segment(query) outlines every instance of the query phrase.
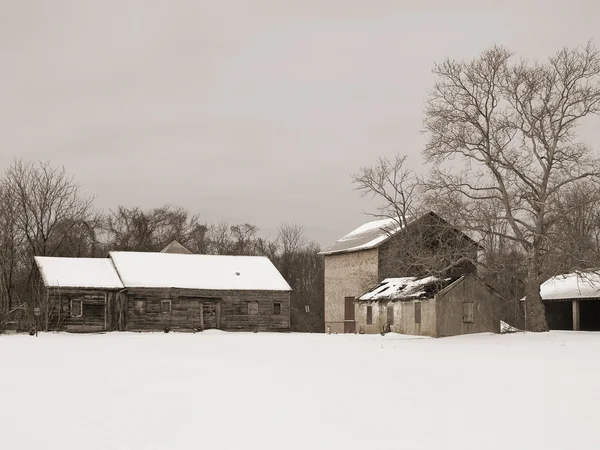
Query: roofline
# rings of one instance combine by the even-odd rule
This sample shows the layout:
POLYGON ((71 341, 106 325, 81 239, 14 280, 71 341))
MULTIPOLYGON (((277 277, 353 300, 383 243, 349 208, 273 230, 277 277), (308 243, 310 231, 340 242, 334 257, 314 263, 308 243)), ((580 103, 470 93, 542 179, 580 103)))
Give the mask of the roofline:
POLYGON ((126 286, 123 288, 129 290, 136 289, 174 289, 188 291, 220 291, 243 292, 293 292, 293 288, 285 289, 238 289, 240 288, 232 289, 226 289, 218 288, 220 289, 210 288, 196 288, 169 286, 133 286, 126 286))
POLYGON ((464 238, 465 238, 480 249, 484 247, 471 238, 457 227, 451 224, 446 220, 434 211, 431 210, 409 222, 403 227, 399 228, 392 232, 388 232, 388 235, 381 241, 369 247, 358 248, 352 249, 353 248, 334 251, 322 251, 317 254, 320 255, 326 256, 330 255, 349 253, 353 253, 376 249, 388 241, 399 232, 404 230, 418 222, 427 216, 435 217, 447 224, 450 227, 462 234, 464 238))

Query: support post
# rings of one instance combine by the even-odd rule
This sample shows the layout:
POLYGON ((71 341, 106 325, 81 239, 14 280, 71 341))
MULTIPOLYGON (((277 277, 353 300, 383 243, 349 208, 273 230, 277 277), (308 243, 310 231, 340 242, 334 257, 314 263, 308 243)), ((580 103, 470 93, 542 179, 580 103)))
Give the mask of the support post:
POLYGON ((580 300, 572 300, 572 304, 573 326, 573 330, 575 331, 579 331, 580 329, 580 300))

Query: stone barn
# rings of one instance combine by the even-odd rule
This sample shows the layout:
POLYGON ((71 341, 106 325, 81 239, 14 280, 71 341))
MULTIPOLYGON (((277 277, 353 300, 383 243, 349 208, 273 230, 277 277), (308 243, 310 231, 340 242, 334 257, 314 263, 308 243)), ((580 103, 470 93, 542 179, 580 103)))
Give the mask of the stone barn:
POLYGON ((476 260, 479 247, 475 242, 433 212, 429 212, 401 226, 397 219, 385 219, 368 222, 344 236, 321 252, 324 257, 324 310, 326 330, 337 333, 346 332, 357 333, 354 301, 368 289, 385 278, 401 276, 422 276, 427 274, 425 268, 417 263, 431 264, 431 262, 446 264, 452 268, 446 275, 453 276, 475 272, 475 265, 471 262, 476 260), (428 262, 421 255, 431 255, 432 249, 436 245, 450 251, 434 253, 428 262), (466 262, 460 264, 452 264, 452 259, 463 258, 466 262))
POLYGON ((120 330, 147 331, 217 329, 235 331, 290 331, 290 297, 291 288, 268 258, 252 256, 233 256, 199 255, 174 252, 110 252, 108 259, 73 258, 35 258, 45 285, 52 316, 61 315, 64 319, 56 323, 58 329, 75 329, 72 325, 78 325, 77 331, 120 330), (104 323, 99 318, 103 311, 105 318, 104 323))
POLYGON ((549 279, 541 285, 540 292, 545 308, 547 322, 550 329, 561 330, 600 331, 600 272, 592 271, 576 272, 555 276, 549 279))
POLYGON ((378 333, 388 331, 411 335, 420 335, 438 337, 485 332, 500 333, 500 322, 511 316, 511 304, 488 285, 472 274, 468 274, 459 277, 442 279, 433 277, 418 278, 414 277, 388 278, 355 300, 355 313, 358 333, 378 333))

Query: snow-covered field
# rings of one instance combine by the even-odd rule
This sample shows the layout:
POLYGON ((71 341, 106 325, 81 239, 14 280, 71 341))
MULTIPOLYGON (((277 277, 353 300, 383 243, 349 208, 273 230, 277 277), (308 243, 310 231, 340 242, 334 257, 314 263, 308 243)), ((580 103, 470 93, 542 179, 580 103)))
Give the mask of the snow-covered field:
POLYGON ((140 334, 118 333, 99 335, 42 334, 37 338, 26 336, 0 336, 0 449, 120 450, 231 449, 389 449, 545 449, 600 449, 600 334, 559 332, 542 334, 476 335, 439 339, 413 338, 390 334, 385 336, 273 334, 207 332, 195 334, 140 334))

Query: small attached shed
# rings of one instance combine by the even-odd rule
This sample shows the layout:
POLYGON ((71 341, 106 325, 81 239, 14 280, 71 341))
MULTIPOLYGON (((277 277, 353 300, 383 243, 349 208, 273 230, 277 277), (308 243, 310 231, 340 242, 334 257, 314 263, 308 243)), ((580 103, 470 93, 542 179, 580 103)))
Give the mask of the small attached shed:
POLYGON ((122 314, 119 303, 123 298, 124 287, 110 259, 90 258, 71 258, 35 257, 35 261, 44 285, 43 297, 45 301, 41 311, 41 324, 47 320, 49 328, 53 329, 86 332, 113 330, 118 329, 122 314))
POLYGON ((540 292, 545 308, 547 322, 550 329, 559 330, 567 330, 600 331, 600 272, 593 271, 576 272, 555 276, 549 279, 541 285, 540 292))
POLYGON ((390 278, 384 280, 378 285, 361 296, 355 302, 357 326, 359 332, 370 333, 379 333, 387 329, 401 334, 418 335, 437 337, 486 332, 500 332, 500 322, 511 316, 511 305, 497 292, 474 275, 468 274, 457 278, 416 277, 390 278))
POLYGON ((127 291, 126 320, 123 329, 130 330, 193 329, 211 329, 257 331, 290 331, 290 286, 268 258, 255 256, 231 256, 170 253, 110 252, 110 257, 127 291))

